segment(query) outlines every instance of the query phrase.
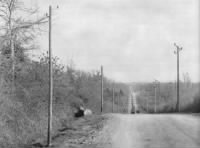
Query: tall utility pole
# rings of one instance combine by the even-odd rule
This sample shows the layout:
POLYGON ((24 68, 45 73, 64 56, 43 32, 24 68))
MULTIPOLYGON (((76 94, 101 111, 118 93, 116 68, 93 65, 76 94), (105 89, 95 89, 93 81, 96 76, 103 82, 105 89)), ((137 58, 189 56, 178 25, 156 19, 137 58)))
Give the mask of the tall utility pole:
POLYGON ((176 47, 176 51, 174 51, 174 54, 178 55, 177 56, 177 96, 176 111, 179 112, 180 110, 180 105, 179 90, 179 53, 182 49, 182 47, 179 47, 175 42, 174 45, 176 47))
POLYGON ((103 66, 101 66, 101 114, 103 111, 103 66))
POLYGON ((112 113, 114 113, 114 96, 115 98, 114 92, 114 88, 113 86, 112 93, 112 113))
POLYGON ((53 91, 53 81, 52 66, 52 58, 51 43, 51 28, 52 30, 51 25, 52 9, 50 5, 49 7, 49 17, 48 15, 49 19, 49 99, 48 114, 48 124, 47 139, 47 145, 50 146, 51 146, 51 139, 52 123, 52 107, 53 91))

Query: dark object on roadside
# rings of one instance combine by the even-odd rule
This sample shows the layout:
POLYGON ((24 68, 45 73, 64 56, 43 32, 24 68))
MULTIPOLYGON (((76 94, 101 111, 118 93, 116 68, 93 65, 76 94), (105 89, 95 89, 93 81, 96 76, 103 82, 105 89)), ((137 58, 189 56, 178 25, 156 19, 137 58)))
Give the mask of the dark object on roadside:
POLYGON ((136 112, 133 108, 131 111, 131 115, 132 114, 140 113, 140 110, 137 109, 136 112))
POLYGON ((85 110, 85 108, 81 106, 77 108, 77 110, 74 115, 76 117, 80 117, 92 115, 92 111, 91 110, 87 108, 85 110))
POLYGON ((84 109, 81 105, 81 107, 78 107, 77 110, 74 115, 76 117, 80 117, 84 116, 84 109))
POLYGON ((136 112, 132 111, 131 110, 131 114, 134 114, 136 112))

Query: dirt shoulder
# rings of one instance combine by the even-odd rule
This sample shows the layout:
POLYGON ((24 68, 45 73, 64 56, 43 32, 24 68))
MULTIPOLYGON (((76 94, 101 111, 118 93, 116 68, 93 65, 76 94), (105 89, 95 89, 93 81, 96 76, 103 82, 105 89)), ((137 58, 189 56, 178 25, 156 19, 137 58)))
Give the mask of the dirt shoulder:
POLYGON ((74 121, 73 125, 71 127, 67 127, 60 129, 56 135, 56 136, 53 137, 53 147, 58 148, 94 148, 98 146, 100 143, 102 146, 102 132, 105 128, 104 127, 108 121, 108 117, 104 115, 91 115, 93 116, 89 116, 81 118, 80 118, 74 121))

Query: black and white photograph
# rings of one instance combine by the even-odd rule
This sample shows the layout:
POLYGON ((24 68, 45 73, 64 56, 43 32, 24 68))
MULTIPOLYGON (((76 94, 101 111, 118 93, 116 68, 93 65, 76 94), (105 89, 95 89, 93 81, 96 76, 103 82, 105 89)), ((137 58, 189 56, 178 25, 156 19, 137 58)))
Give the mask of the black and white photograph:
POLYGON ((200 0, 195 0, 0 0, 0 148, 200 148, 200 143, 200 19, 200 0))

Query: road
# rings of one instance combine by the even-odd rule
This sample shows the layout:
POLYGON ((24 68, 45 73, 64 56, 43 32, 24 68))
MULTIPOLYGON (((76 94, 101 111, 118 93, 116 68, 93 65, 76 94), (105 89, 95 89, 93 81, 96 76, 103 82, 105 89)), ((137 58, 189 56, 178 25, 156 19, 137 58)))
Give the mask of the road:
POLYGON ((100 146, 103 148, 107 147, 118 148, 200 148, 200 141, 199 143, 200 136, 200 118, 199 116, 179 114, 144 114, 128 115, 116 114, 108 115, 110 119, 105 127, 106 129, 103 135, 104 139, 108 139, 109 146, 100 146))

